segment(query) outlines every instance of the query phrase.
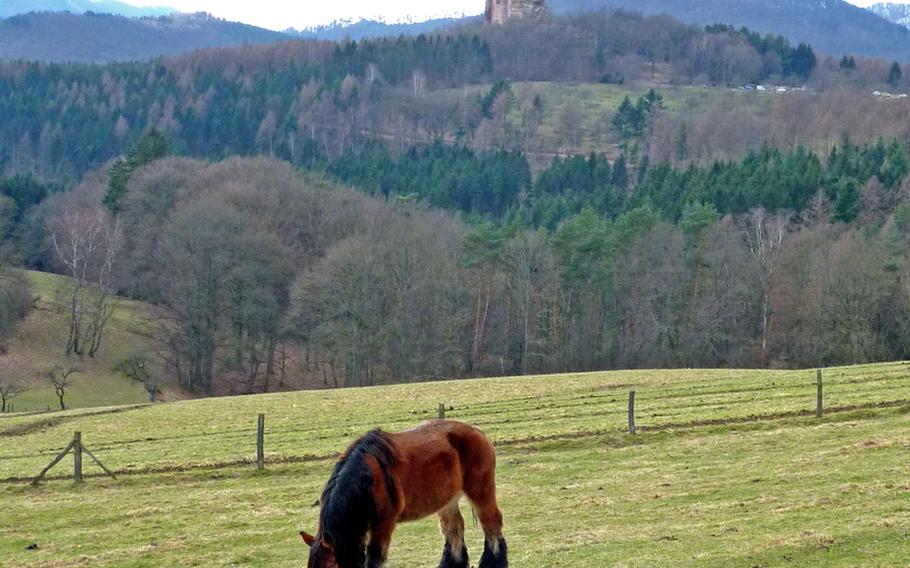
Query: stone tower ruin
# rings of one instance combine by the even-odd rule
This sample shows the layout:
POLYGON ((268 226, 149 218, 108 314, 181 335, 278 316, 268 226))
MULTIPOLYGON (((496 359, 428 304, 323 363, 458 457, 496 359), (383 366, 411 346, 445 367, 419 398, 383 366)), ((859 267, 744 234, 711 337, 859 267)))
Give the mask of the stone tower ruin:
POLYGON ((545 0, 487 0, 485 14, 487 23, 500 25, 511 19, 541 17, 547 13, 547 8, 545 4, 545 0))

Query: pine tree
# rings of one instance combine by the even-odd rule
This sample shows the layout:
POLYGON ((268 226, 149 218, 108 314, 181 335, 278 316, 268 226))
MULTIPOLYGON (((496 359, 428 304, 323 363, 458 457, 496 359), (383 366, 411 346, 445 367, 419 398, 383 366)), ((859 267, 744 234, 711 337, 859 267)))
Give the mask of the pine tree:
POLYGON ((878 176, 884 186, 892 190, 898 187, 903 179, 910 171, 910 161, 902 145, 896 139, 889 145, 884 163, 878 176))
POLYGON ((677 162, 685 162, 688 158, 688 138, 686 124, 681 124, 676 140, 675 147, 676 145, 676 158, 677 162))
POLYGON ((902 75, 903 75, 901 66, 897 61, 893 62, 889 71, 888 77, 887 81, 888 85, 894 88, 898 87, 902 80, 902 75))
POLYGON ((612 179, 612 185, 618 189, 625 191, 629 188, 629 176, 625 156, 623 155, 614 163, 612 179))
POLYGON ((167 156, 170 152, 169 144, 162 134, 154 128, 143 135, 127 156, 126 159, 117 160, 110 169, 109 176, 109 186, 103 201, 104 206, 113 214, 119 213, 123 207, 121 201, 128 191, 128 184, 135 170, 152 162, 167 156))
POLYGON ((861 201, 861 197, 857 182, 850 178, 845 178, 838 183, 837 190, 837 200, 835 206, 835 220, 847 223, 854 221, 860 212, 861 201))

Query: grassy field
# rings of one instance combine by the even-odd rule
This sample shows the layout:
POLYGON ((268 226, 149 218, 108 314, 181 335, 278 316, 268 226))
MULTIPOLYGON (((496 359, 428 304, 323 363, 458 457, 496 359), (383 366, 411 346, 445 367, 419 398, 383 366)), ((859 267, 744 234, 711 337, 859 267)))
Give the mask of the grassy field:
MULTIPOLYGON (((296 531, 315 527, 317 510, 311 507, 330 471, 334 454, 368 428, 402 429, 434 416, 440 401, 449 406, 448 416, 480 425, 498 445, 500 497, 514 566, 910 566, 910 479, 906 476, 910 434, 910 364, 899 363, 826 370, 827 415, 815 419, 815 372, 737 371, 643 371, 451 382, 192 401, 153 406, 120 407, 0 418, 0 484, 0 565, 5 567, 84 566, 300 566, 306 553, 296 531), (74 430, 82 431, 87 446, 121 475, 118 481, 93 477, 80 487, 59 479, 36 488, 8 479, 32 477, 65 445, 74 430), (267 413, 267 471, 259 474, 248 462, 254 456, 256 414, 267 413), (639 434, 625 434, 627 395, 636 389, 639 434)), ((389 567, 436 566, 442 545, 434 519, 402 526, 396 533, 389 567)), ((479 528, 468 526, 468 545, 477 560, 482 538, 479 528)), ((54 472, 65 475, 69 459, 54 472)))
MULTIPOLYGON (((599 123, 607 122, 600 130, 609 130, 609 122, 626 95, 634 101, 649 90, 649 86, 593 84, 582 83, 578 84, 541 82, 518 82, 510 85, 517 102, 508 118, 513 127, 520 127, 522 119, 520 108, 522 101, 532 100, 534 96, 540 96, 543 106, 543 119, 535 138, 545 155, 537 157, 548 163, 547 154, 567 152, 584 154, 592 152, 602 153, 616 157, 619 151, 616 142, 609 137, 601 138, 594 135, 599 123), (565 133, 561 132, 560 123, 565 109, 570 104, 574 106, 580 120, 576 147, 574 141, 570 148, 566 146, 565 133)), ((717 88, 660 85, 653 88, 664 97, 665 108, 668 113, 686 118, 703 113, 710 109, 722 110, 731 109, 748 110, 760 116, 767 113, 776 94, 717 88)), ((461 89, 441 90, 429 95, 452 103, 465 96, 485 96, 492 85, 479 85, 461 89)))
POLYGON ((18 411, 35 411, 58 407, 58 401, 53 391, 43 378, 44 374, 56 365, 79 368, 80 372, 73 376, 73 385, 64 398, 69 408, 141 403, 147 400, 142 385, 128 381, 116 369, 118 363, 132 352, 148 347, 148 340, 138 334, 149 309, 146 304, 117 298, 112 316, 106 328, 103 346, 96 358, 67 358, 64 353, 67 336, 67 316, 65 300, 69 285, 68 278, 46 273, 28 272, 33 295, 38 298, 36 308, 26 320, 20 323, 7 355, 0 358, 0 371, 30 385, 30 390, 12 402, 18 411))

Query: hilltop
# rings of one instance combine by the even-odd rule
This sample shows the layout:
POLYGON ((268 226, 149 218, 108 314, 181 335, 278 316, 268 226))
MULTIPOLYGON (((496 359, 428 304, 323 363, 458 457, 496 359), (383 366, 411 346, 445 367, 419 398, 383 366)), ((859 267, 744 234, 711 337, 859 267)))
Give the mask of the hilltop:
POLYGON ((176 9, 164 6, 150 7, 139 7, 114 0, 5 0, 0 7, 0 18, 7 18, 12 16, 34 12, 70 12, 76 14, 89 12, 119 15, 129 17, 155 16, 171 14, 178 12, 176 9))
POLYGON ((288 40, 289 36, 249 25, 222 20, 203 13, 137 18, 95 13, 41 12, 15 16, 0 22, 0 59, 14 60, 25 59, 33 61, 99 63, 152 59, 160 56, 184 53, 204 48, 256 44, 270 44, 288 40))
POLYGON ((648 14, 667 14, 688 23, 707 25, 720 23, 746 27, 764 33, 781 34, 793 42, 809 43, 819 51, 836 56, 848 54, 910 62, 910 38, 906 29, 867 10, 840 0, 550 0, 549 4, 556 13, 568 13, 601 9, 605 7, 636 11, 648 14))
POLYGON ((293 28, 285 31, 286 34, 304 39, 315 39, 333 41, 340 41, 348 39, 355 40, 384 37, 396 37, 402 35, 415 35, 431 33, 461 25, 477 23, 480 17, 454 17, 433 19, 420 22, 387 22, 368 19, 364 19, 352 22, 335 22, 331 24, 298 30, 293 28))
POLYGON ((910 5, 899 3, 878 3, 871 6, 869 9, 878 15, 890 21, 905 27, 910 27, 910 5))

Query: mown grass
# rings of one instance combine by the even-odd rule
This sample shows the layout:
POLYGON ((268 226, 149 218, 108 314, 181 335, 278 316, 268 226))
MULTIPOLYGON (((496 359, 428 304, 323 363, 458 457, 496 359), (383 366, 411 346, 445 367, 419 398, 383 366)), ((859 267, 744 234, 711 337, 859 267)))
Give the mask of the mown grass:
MULTIPOLYGON (((897 363, 826 370, 826 400, 832 411, 821 420, 814 418, 815 372, 699 371, 645 371, 455 382, 233 398, 0 419, 0 478, 33 476, 80 429, 88 446, 109 466, 125 474, 117 481, 94 477, 78 488, 68 481, 53 481, 36 489, 20 483, 0 483, 6 521, 0 524, 0 566, 300 566, 304 551, 295 531, 314 526, 317 511, 311 506, 330 471, 334 454, 369 427, 406 428, 434 416, 439 401, 449 406, 448 416, 480 425, 498 445, 500 494, 514 566, 907 566, 910 541, 910 482, 905 474, 910 438, 910 366, 897 363), (253 458, 257 413, 266 412, 268 471, 260 473, 237 460, 253 458), (627 392, 637 390, 639 435, 625 434, 627 392), (40 550, 24 551, 34 541, 40 550)), ((433 519, 400 527, 393 545, 390 567, 434 566, 442 545, 433 519)), ((480 530, 470 527, 469 546, 478 558, 480 530)))
POLYGON ((69 408, 83 408, 96 406, 132 404, 148 401, 141 384, 129 382, 116 368, 119 362, 131 353, 149 348, 149 340, 141 335, 145 319, 150 309, 147 305, 120 298, 115 300, 113 313, 105 329, 102 348, 95 358, 66 357, 64 352, 67 336, 67 321, 66 300, 70 280, 64 277, 47 273, 27 272, 33 293, 37 299, 36 308, 29 317, 18 325, 16 334, 9 346, 9 353, 0 358, 0 372, 29 386, 29 390, 12 402, 18 412, 38 411, 59 408, 58 400, 49 384, 45 380, 45 374, 56 365, 78 368, 79 372, 72 377, 72 386, 66 391, 65 402, 69 408))

